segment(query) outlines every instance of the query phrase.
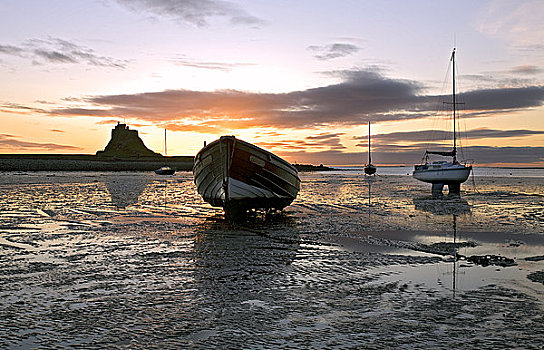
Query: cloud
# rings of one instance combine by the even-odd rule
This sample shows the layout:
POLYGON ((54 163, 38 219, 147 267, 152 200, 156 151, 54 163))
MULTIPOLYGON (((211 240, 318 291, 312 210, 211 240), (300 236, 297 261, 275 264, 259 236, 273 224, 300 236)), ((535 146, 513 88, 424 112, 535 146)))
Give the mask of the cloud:
POLYGON ((465 93, 459 94, 459 98, 465 101, 470 101, 470 110, 503 110, 523 108, 536 107, 541 106, 544 101, 544 86, 528 86, 526 87, 492 89, 484 89, 476 90, 465 93))
POLYGON ((15 136, 6 134, 0 134, 0 149, 8 150, 12 149, 16 149, 17 151, 24 150, 33 150, 56 151, 77 151, 82 150, 82 148, 74 146, 54 144, 55 143, 39 143, 20 140, 15 136))
POLYGON ((324 139, 308 137, 304 139, 288 140, 264 141, 259 141, 254 143, 266 149, 272 149, 274 148, 283 150, 302 151, 306 151, 310 150, 312 152, 330 150, 342 150, 347 148, 340 142, 339 134, 338 136, 329 137, 324 139))
MULTIPOLYGON (((415 108, 422 100, 416 93, 421 90, 419 84, 409 81, 388 79, 371 70, 346 73, 345 81, 339 84, 286 93, 257 93, 232 90, 220 90, 208 92, 185 90, 168 90, 160 92, 120 95, 94 96, 83 100, 97 108, 61 108, 50 110, 52 115, 75 115, 136 118, 153 122, 169 120, 189 120, 209 124, 215 122, 219 124, 225 121, 238 127, 243 126, 302 128, 323 125, 354 124, 366 121, 378 113, 386 113, 407 108, 415 108)), ((384 120, 389 118, 383 115, 384 120)))
POLYGON ((0 53, 8 55, 20 56, 24 53, 24 49, 22 49, 22 48, 10 45, 0 45, 0 53))
POLYGON ((101 125, 115 125, 121 121, 118 119, 103 119, 98 121, 97 120, 96 124, 101 125))
POLYGON ((544 11, 544 3, 541 1, 492 1, 485 5, 482 12, 475 17, 479 19, 478 30, 483 33, 490 36, 508 40, 516 46, 524 46, 541 45, 541 39, 544 32, 544 24, 542 20, 542 14, 544 11))
POLYGON ((470 158, 477 160, 480 163, 501 163, 524 164, 539 162, 542 163, 544 160, 544 147, 501 147, 479 146, 472 146, 464 149, 464 153, 470 156, 470 158))
POLYGON ((341 136, 345 134, 343 133, 322 133, 316 136, 310 136, 306 137, 306 139, 311 140, 319 140, 324 141, 333 139, 337 139, 341 136))
POLYGON ((46 40, 38 39, 30 39, 18 46, 8 45, 0 45, 0 54, 15 56, 26 58, 38 64, 50 63, 57 64, 68 64, 83 63, 94 66, 103 67, 109 67, 121 69, 126 69, 127 61, 120 60, 110 57, 97 55, 92 48, 81 46, 69 41, 57 38, 50 38, 46 40))
POLYGON ((472 86, 472 90, 494 89, 501 88, 518 88, 539 85, 539 81, 537 75, 537 71, 533 70, 534 74, 529 73, 529 70, 522 72, 517 68, 506 71, 489 72, 482 74, 463 75, 461 78, 465 81, 469 82, 472 86))
POLYGON ((348 56, 353 54, 359 51, 359 47, 352 44, 340 43, 335 43, 330 45, 320 46, 310 46, 306 49, 317 53, 313 56, 319 60, 329 60, 342 57, 348 56))
MULTIPOLYGON (((450 144, 453 137, 452 132, 440 130, 420 130, 422 131, 399 132, 384 134, 379 134, 373 135, 373 144, 378 145, 380 144, 397 143, 403 144, 410 143, 428 142, 430 140, 447 140, 450 144)), ((544 135, 544 131, 520 129, 514 130, 500 130, 484 128, 480 128, 467 131, 462 133, 462 139, 469 139, 506 138, 517 137, 521 137, 537 135, 544 135)), ((354 139, 364 141, 368 140, 366 135, 364 136, 355 136, 354 139)), ((366 146, 366 144, 361 144, 361 146, 366 146)))
POLYGON ((40 57, 50 62, 55 63, 76 63, 77 61, 75 57, 67 55, 57 51, 49 51, 41 49, 36 49, 35 51, 34 49, 34 54, 38 57, 40 57))
MULTIPOLYGON (((502 147, 474 146, 463 149, 466 160, 469 158, 477 161, 476 166, 488 164, 520 164, 524 166, 531 164, 544 164, 544 147, 502 147)), ((314 152, 308 152, 307 150, 301 149, 302 150, 277 152, 277 154, 292 162, 333 165, 361 165, 365 163, 367 156, 365 152, 343 152, 339 150, 330 150, 314 152)), ((373 157, 374 164, 406 165, 410 166, 418 162, 422 159, 425 147, 401 147, 395 146, 394 149, 384 151, 380 149, 373 152, 373 157)), ((406 170, 411 173, 412 168, 406 170)))
POLYGON ((227 18, 231 24, 235 25, 258 26, 264 25, 265 21, 248 13, 235 3, 221 0, 117 0, 117 3, 136 12, 142 12, 174 20, 179 23, 189 23, 201 27, 208 26, 211 18, 227 18))
MULTIPOLYGON (((450 96, 427 95, 423 85, 415 81, 389 78, 372 69, 362 70, 337 72, 343 81, 331 85, 284 93, 261 93, 232 90, 198 91, 180 89, 133 94, 89 96, 67 101, 70 106, 45 109, 6 103, 0 106, 3 111, 26 113, 39 113, 55 116, 91 116, 109 119, 129 118, 155 124, 166 123, 177 125, 178 130, 202 132, 219 134, 229 130, 253 128, 275 128, 302 129, 324 127, 358 125, 365 124, 369 121, 378 122, 427 118, 436 114, 436 105, 449 100, 450 96)), ((544 86, 534 86, 474 90, 459 95, 459 99, 466 102, 464 117, 481 117, 541 106, 544 102, 544 86)))
POLYGON ((179 57, 181 58, 176 58, 171 60, 175 65, 188 67, 201 69, 216 70, 225 72, 229 72, 236 68, 252 66, 255 64, 245 63, 224 63, 220 62, 198 61, 193 60, 183 57, 179 57))
POLYGON ((513 73, 518 74, 535 75, 540 73, 544 70, 536 66, 532 65, 522 65, 520 66, 515 67, 510 71, 513 73))
MULTIPOLYGON (((256 143, 266 149, 274 149, 277 154, 292 162, 334 165, 363 165, 367 160, 366 150, 359 152, 346 152, 339 139, 342 133, 324 133, 298 140, 280 140, 256 143), (336 144, 341 147, 332 147, 336 144)), ((409 165, 415 164, 421 160, 426 149, 441 149, 441 147, 451 147, 451 138, 445 143, 429 143, 427 138, 432 132, 427 130, 420 132, 402 132, 376 135, 373 141, 373 158, 376 164, 409 165)), ((459 159, 469 159, 476 160, 478 164, 519 164, 526 166, 531 164, 544 165, 544 147, 503 147, 481 146, 460 147, 458 155, 459 159)), ((486 138, 517 137, 544 134, 544 131, 520 130, 475 129, 467 133, 470 139, 486 138)), ((447 132, 440 131, 437 133, 450 137, 452 136, 447 132)), ((354 137, 366 141, 366 136, 354 137)), ((366 143, 357 145, 367 147, 366 143)), ((444 159, 438 155, 436 159, 444 159)))

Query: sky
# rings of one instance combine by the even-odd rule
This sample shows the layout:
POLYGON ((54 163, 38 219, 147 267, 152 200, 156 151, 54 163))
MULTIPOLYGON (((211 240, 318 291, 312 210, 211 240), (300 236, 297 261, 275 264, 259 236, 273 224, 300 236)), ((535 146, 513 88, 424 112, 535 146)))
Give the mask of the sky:
POLYGON ((458 122, 460 157, 482 166, 544 166, 544 1, 468 1, 264 0, 53 0, 47 1, 3 0, 0 4, 0 153, 33 153, 92 154, 106 146, 113 128, 119 121, 138 131, 148 148, 164 154, 164 130, 167 129, 167 155, 195 155, 204 144, 224 135, 233 135, 280 155, 290 162, 332 165, 361 165, 367 161, 369 121, 371 125, 372 162, 377 165, 411 165, 421 162, 425 149, 448 150, 452 145, 452 121, 448 103, 452 90, 452 49, 456 48, 456 87, 459 112, 458 122))

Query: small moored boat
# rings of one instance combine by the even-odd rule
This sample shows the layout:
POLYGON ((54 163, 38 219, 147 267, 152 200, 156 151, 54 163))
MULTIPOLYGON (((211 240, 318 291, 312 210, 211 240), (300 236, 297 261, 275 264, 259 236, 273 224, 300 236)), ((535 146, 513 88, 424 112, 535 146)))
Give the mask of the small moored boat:
POLYGON ((372 163, 371 160, 371 142, 370 125, 370 121, 369 124, 368 143, 368 162, 369 163, 365 164, 363 169, 365 174, 368 175, 373 175, 375 174, 377 169, 376 168, 372 163))
POLYGON ((155 170, 154 172, 159 175, 172 175, 174 174, 176 170, 168 166, 163 166, 155 170))
POLYGON ((280 210, 291 204, 296 197, 300 189, 300 179, 294 166, 277 156, 252 144, 231 136, 223 136, 203 147, 195 157, 193 170, 194 180, 198 192, 205 201, 216 207, 223 207, 227 218, 240 218, 250 209, 280 210))
MULTIPOLYGON (((166 165, 165 165, 154 171, 154 172, 159 175, 173 175, 176 171, 175 169, 170 167, 166 165)), ((166 133, 166 128, 164 131, 164 147, 165 157, 167 156, 167 152, 166 133)))

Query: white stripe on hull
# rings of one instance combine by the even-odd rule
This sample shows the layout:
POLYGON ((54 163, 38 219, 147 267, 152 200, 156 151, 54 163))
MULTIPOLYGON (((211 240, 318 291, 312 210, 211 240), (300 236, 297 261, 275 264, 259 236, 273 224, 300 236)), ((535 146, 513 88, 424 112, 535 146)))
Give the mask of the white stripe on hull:
MULTIPOLYGON (((268 190, 247 184, 233 178, 229 178, 229 199, 235 200, 244 199, 269 198, 281 198, 281 196, 268 190)), ((284 199, 288 197, 283 196, 284 199)))
MULTIPOLYGON (((228 178, 229 188, 229 200, 257 199, 262 198, 288 198, 288 197, 279 195, 268 190, 247 184, 232 178, 228 178)), ((224 203, 226 200, 222 180, 220 179, 215 179, 216 181, 203 195, 204 198, 209 199, 213 198, 214 199, 219 200, 224 203)))
POLYGON ((469 175, 472 168, 470 166, 465 168, 444 170, 440 169, 434 170, 422 170, 413 172, 413 177, 421 181, 431 183, 440 183, 457 182, 461 183, 466 181, 469 175))

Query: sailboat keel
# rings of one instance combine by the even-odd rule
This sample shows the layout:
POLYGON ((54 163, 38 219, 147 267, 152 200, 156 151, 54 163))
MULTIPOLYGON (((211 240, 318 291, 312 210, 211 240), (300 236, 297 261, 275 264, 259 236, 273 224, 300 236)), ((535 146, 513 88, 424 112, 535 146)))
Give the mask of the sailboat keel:
POLYGON ((448 183, 433 183, 432 186, 432 197, 435 198, 439 198, 443 196, 443 190, 445 185, 449 186, 448 187, 448 195, 449 197, 456 196, 460 196, 461 182, 452 182, 448 183))
POLYGON ((433 198, 440 197, 443 195, 443 190, 444 184, 440 183, 435 183, 433 184, 432 185, 432 194, 433 198))

